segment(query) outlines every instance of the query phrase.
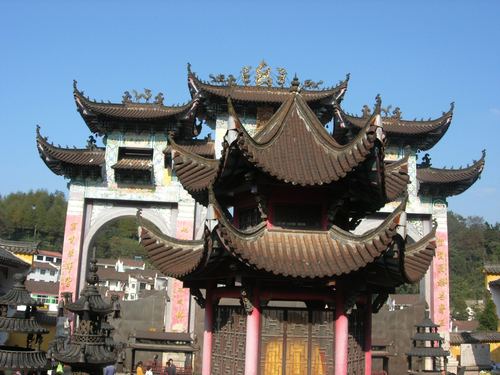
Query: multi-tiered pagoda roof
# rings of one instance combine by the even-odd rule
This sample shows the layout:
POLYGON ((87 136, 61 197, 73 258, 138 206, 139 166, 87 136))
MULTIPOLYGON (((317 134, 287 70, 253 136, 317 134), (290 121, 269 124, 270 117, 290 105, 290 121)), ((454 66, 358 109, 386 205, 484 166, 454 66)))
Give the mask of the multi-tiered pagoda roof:
POLYGON ((75 314, 79 317, 78 323, 70 337, 68 344, 62 348, 54 348, 53 355, 58 361, 71 366, 73 373, 84 374, 93 374, 102 373, 102 369, 107 365, 115 363, 116 355, 114 348, 114 343, 110 336, 110 328, 107 322, 108 316, 113 313, 115 317, 119 317, 119 305, 116 299, 111 303, 104 300, 99 292, 97 287, 99 280, 95 258, 93 258, 90 265, 87 283, 77 300, 72 303, 70 294, 65 294, 63 306, 65 310, 75 314))
MULTIPOLYGON (((77 108, 91 131, 99 135, 104 135, 112 131, 133 132, 162 132, 171 134, 171 141, 191 152, 209 159, 214 159, 214 143, 210 140, 194 140, 201 130, 198 120, 213 118, 217 113, 228 112, 227 99, 231 97, 231 102, 237 111, 259 117, 258 111, 263 108, 271 109, 270 114, 263 115, 266 131, 258 133, 255 138, 249 136, 243 137, 249 152, 256 152, 255 157, 265 163, 274 163, 259 153, 265 149, 256 145, 274 137, 271 128, 278 132, 277 127, 267 122, 280 109, 282 116, 291 104, 289 87, 282 86, 244 84, 240 82, 210 82, 202 80, 193 71, 188 63, 188 83, 191 99, 184 105, 168 106, 163 104, 164 99, 161 93, 156 96, 135 93, 136 99, 126 91, 121 103, 99 102, 84 95, 74 81, 74 95, 77 108)), ((349 144, 367 131, 365 127, 371 115, 371 109, 365 106, 360 116, 347 113, 340 104, 346 92, 350 75, 334 87, 301 89, 300 102, 293 105, 309 108, 308 115, 316 117, 315 128, 334 119, 333 141, 331 136, 324 136, 324 146, 335 141, 338 147, 349 144)), ((438 118, 428 120, 404 119, 398 107, 392 113, 387 109, 381 119, 381 125, 387 137, 387 146, 410 147, 415 150, 429 150, 444 136, 451 123, 454 105, 438 118)), ((71 178, 93 178, 102 179, 102 168, 105 163, 105 150, 90 142, 86 148, 72 148, 56 146, 50 143, 37 130, 37 145, 41 158, 54 173, 71 178)), ((468 169, 459 170, 453 169, 420 168, 417 177, 420 182, 421 194, 445 196, 459 194, 471 186, 480 175, 482 169, 480 161, 468 169)), ((133 170, 148 170, 152 168, 151 160, 122 160, 112 167, 116 169, 133 170)), ((398 183, 394 184, 400 177, 400 171, 395 171, 396 164, 385 169, 392 179, 386 186, 388 196, 394 198, 400 187, 398 183)), ((312 156, 317 155, 316 144, 302 150, 312 156)), ((348 165, 328 172, 333 180, 348 165)), ((206 164, 203 169, 207 179, 214 174, 206 164)), ((362 155, 348 153, 350 158, 358 158, 362 155)), ((168 147, 165 152, 168 159, 172 148, 168 147)), ((317 163, 305 155, 301 159, 317 163)), ((323 177, 318 175, 307 184, 323 177)), ((286 149, 291 144, 282 144, 281 148, 286 149)), ((191 191, 197 191, 198 187, 191 186, 191 191)), ((182 150, 178 148, 178 156, 182 155, 182 150)), ((298 128, 290 131, 302 131, 298 128)), ((347 159, 344 163, 353 163, 347 159)))
POLYGON ((438 332, 439 325, 435 324, 429 317, 428 310, 422 321, 415 325, 417 331, 412 338, 412 346, 407 354, 409 367, 408 374, 418 375, 423 374, 436 375, 446 373, 447 357, 450 351, 444 350, 443 346, 444 338, 438 332), (426 363, 427 358, 430 363, 426 363))
POLYGON ((36 308, 41 305, 31 297, 29 291, 25 288, 24 283, 26 276, 22 274, 15 274, 15 283, 12 289, 4 295, 0 297, 0 331, 8 334, 17 333, 26 335, 26 347, 12 346, 0 346, 0 370, 8 370, 13 371, 17 370, 26 371, 33 370, 38 371, 46 369, 48 365, 46 353, 40 350, 42 342, 42 335, 48 333, 48 330, 40 326, 35 319, 36 308), (17 309, 18 306, 25 306, 23 317, 14 317, 8 307, 17 309))
MULTIPOLYGON (((408 281, 415 282, 424 275, 431 261, 435 245, 434 232, 409 248, 408 258, 405 262, 404 240, 399 232, 405 223, 401 216, 405 207, 404 199, 396 210, 378 227, 362 235, 358 235, 348 232, 364 214, 377 210, 388 202, 403 195, 409 181, 407 173, 407 159, 385 165, 383 149, 385 138, 380 113, 380 101, 360 132, 347 144, 341 145, 328 133, 305 100, 296 79, 288 91, 286 99, 264 128, 253 137, 247 133, 229 99, 229 128, 225 137, 223 154, 220 160, 207 159, 190 152, 184 147, 172 142, 174 153, 174 169, 184 187, 202 203, 208 203, 213 223, 207 226, 204 241, 180 241, 143 226, 142 240, 155 265, 168 275, 188 281, 244 272, 270 278, 332 279, 359 271, 374 263, 385 263, 386 273, 396 269, 400 277, 393 277, 393 287, 408 281), (289 196, 292 202, 302 202, 301 194, 313 194, 319 207, 318 217, 303 225, 304 229, 289 229, 276 214, 277 207, 264 207, 277 198, 276 191, 289 196), (253 195, 253 205, 260 215, 254 225, 244 226, 241 222, 241 202, 247 200, 251 208, 253 195), (234 207, 235 216, 229 214, 228 207, 234 207), (333 210, 327 220, 326 210, 333 210), (397 254, 397 262, 389 259, 397 254), (379 261, 389 254, 388 260, 379 261)), ((296 220, 300 220, 300 207, 297 207, 296 220)))

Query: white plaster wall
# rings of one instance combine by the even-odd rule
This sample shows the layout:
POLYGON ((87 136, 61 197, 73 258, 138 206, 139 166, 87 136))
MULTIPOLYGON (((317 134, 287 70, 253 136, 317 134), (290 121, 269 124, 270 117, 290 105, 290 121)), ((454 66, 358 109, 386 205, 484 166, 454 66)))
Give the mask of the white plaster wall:
POLYGON ((115 131, 108 134, 106 141, 106 153, 105 157, 106 161, 106 179, 108 187, 113 188, 117 187, 112 166, 117 162, 119 149, 120 147, 141 148, 149 148, 153 149, 153 160, 154 182, 154 186, 162 186, 163 184, 165 168, 164 167, 164 156, 163 151, 167 148, 168 142, 166 134, 157 133, 147 134, 142 134, 124 133, 115 131))
MULTIPOLYGON (((216 158, 220 158, 222 153, 222 144, 227 130, 228 124, 228 114, 219 114, 216 121, 215 128, 215 152, 216 158)), ((239 117, 242 124, 249 134, 253 136, 256 130, 256 119, 249 117, 239 117)))

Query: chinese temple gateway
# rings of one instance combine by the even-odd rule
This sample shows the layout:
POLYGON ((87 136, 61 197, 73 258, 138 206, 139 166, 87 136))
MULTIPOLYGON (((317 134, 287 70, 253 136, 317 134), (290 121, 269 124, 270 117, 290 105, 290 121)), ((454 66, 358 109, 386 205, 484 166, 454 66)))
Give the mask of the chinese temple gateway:
MULTIPOLYGON (((171 205, 163 212, 176 227, 158 225, 144 207, 139 218, 142 227, 141 240, 155 266, 165 274, 180 281, 204 309, 205 321, 202 355, 202 374, 278 375, 283 374, 371 374, 371 317, 384 303, 389 293, 402 284, 419 282, 430 308, 432 320, 446 329, 449 316, 448 261, 446 197, 463 192, 478 179, 484 166, 484 157, 463 169, 432 168, 428 154, 417 164, 417 152, 432 149, 450 126, 453 107, 435 120, 404 120, 398 107, 391 113, 378 96, 373 110, 365 106, 360 117, 345 112, 341 105, 349 79, 332 88, 320 88, 320 82, 287 80, 285 69, 278 68, 277 78, 265 63, 260 64, 253 75, 249 67, 244 67, 239 78, 222 75, 211 76, 211 82, 202 81, 188 68, 188 84, 192 99, 188 104, 176 107, 163 106, 163 94, 150 103, 151 91, 141 94, 146 102, 133 102, 127 91, 121 104, 101 103, 88 99, 75 87, 75 97, 79 111, 93 133, 106 136, 106 149, 97 148, 92 141, 85 150, 56 147, 37 134, 39 154, 50 169, 71 179, 70 188, 81 189, 81 198, 90 212, 108 195, 96 196, 98 190, 112 187, 121 191, 142 188, 159 206, 162 198, 171 205), (215 131, 215 141, 196 139, 205 124, 215 131), (181 189, 175 203, 168 189, 174 187, 181 189), (139 136, 150 137, 148 142, 133 144, 139 136)), ((73 260, 84 271, 88 241, 79 239, 86 227, 79 218, 76 233, 67 221, 65 239, 76 239, 78 246, 69 246, 73 260)), ((68 280, 68 288, 75 288, 74 278, 68 280)))

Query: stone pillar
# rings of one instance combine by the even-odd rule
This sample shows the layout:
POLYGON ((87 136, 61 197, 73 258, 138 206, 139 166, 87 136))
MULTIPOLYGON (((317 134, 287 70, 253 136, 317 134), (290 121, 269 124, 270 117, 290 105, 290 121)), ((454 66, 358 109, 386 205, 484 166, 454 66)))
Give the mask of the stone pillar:
POLYGON ((75 300, 79 292, 78 288, 79 282, 79 270, 81 270, 83 233, 84 217, 84 192, 85 188, 83 186, 71 184, 68 197, 68 205, 66 217, 61 268, 59 293, 60 295, 64 292, 71 292, 75 300))
POLYGON ((207 288, 206 293, 205 317, 204 324, 203 348, 202 359, 202 375, 211 375, 211 359, 213 339, 214 313, 214 301, 212 297, 212 288, 207 288))
POLYGON ((372 301, 371 294, 368 293, 365 306, 364 327, 364 341, 365 363, 365 375, 371 375, 372 363, 372 347, 371 349, 372 343, 372 301))
POLYGON ((450 321, 449 294, 449 264, 448 241, 447 216, 447 203, 443 200, 434 199, 433 204, 433 218, 437 223, 436 239, 437 243, 436 254, 432 263, 431 284, 431 318, 435 323, 440 325, 439 330, 440 333, 448 333, 450 321))
POLYGON ((347 375, 348 346, 348 318, 345 309, 344 295, 341 288, 337 288, 336 294, 335 327, 335 345, 334 349, 335 355, 335 375, 347 375))
POLYGON ((246 341, 245 354, 245 375, 257 375, 260 371, 260 342, 261 320, 261 313, 259 291, 256 287, 253 291, 252 302, 253 308, 251 313, 247 315, 246 341))
MULTIPOLYGON (((189 327, 190 317, 190 307, 191 299, 189 289, 183 287, 183 283, 175 279, 169 279, 168 288, 168 292, 170 299, 170 307, 168 317, 167 331, 182 332, 187 332, 189 327)), ((194 212, 195 202, 185 190, 181 190, 179 199, 176 226, 176 238, 186 240, 192 240, 194 228, 194 212)), ((194 308, 192 312, 194 315, 194 308)))

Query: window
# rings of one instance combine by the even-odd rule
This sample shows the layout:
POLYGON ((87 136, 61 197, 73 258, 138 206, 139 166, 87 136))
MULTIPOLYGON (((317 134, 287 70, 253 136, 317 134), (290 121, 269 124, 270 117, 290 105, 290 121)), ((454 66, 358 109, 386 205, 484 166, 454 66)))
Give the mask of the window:
POLYGON ((135 283, 131 283, 130 286, 131 289, 135 289, 136 288, 136 284, 135 283))
POLYGON ((44 260, 44 256, 42 255, 37 255, 36 258, 37 261, 43 261, 44 260))
POLYGON ((46 261, 49 262, 53 262, 54 260, 54 258, 52 257, 46 257, 46 261))
POLYGON ((54 276, 56 272, 54 270, 50 270, 49 274, 52 276, 54 276))
POLYGON ((153 168, 152 164, 153 156, 153 149, 149 148, 134 148, 120 147, 118 154, 118 161, 113 167, 115 171, 115 181, 120 184, 145 185, 151 185, 153 182, 153 168))
POLYGON ((56 258, 55 262, 56 264, 60 264, 61 262, 61 258, 56 258))
POLYGON ((43 275, 47 274, 46 273, 46 271, 47 270, 44 269, 40 270, 40 274, 43 275))
POLYGON ((321 206, 317 205, 276 205, 274 208, 274 216, 273 225, 284 228, 297 229, 321 229, 321 206))

